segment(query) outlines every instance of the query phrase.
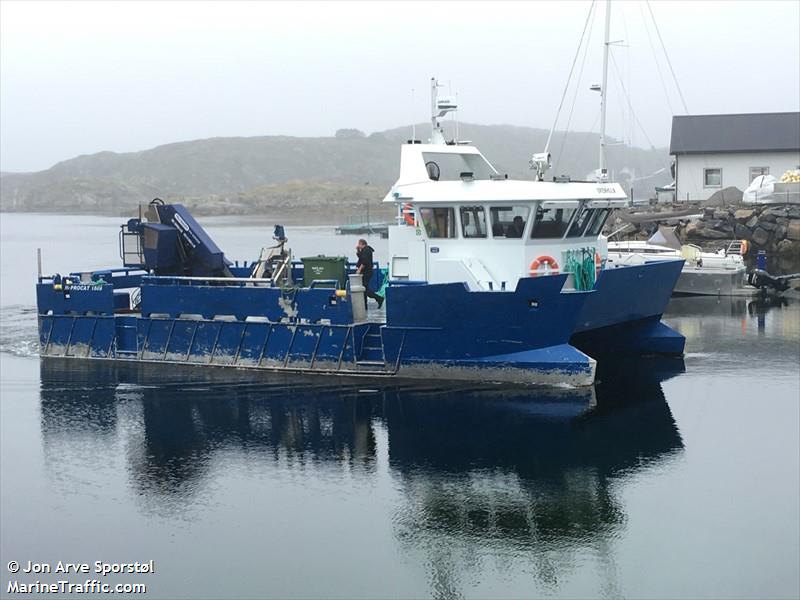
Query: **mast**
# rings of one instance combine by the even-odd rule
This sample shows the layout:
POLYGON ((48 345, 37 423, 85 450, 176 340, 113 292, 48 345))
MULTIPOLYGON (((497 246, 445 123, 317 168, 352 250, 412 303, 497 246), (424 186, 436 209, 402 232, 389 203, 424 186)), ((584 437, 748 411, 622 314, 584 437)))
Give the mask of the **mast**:
POLYGON ((608 69, 608 62, 609 48, 611 0, 606 0, 603 64, 602 82, 600 90, 601 113, 600 116, 600 135, 599 160, 598 179, 605 182, 608 178, 605 153, 606 145, 605 129, 606 123, 606 112, 608 69))
POLYGON ((430 142, 432 144, 446 144, 444 132, 439 121, 439 119, 449 112, 457 110, 457 103, 451 98, 444 98, 440 100, 438 97, 438 88, 440 85, 435 77, 431 79, 431 129, 432 127, 430 142))
POLYGON ((435 144, 443 144, 445 142, 438 119, 438 112, 437 108, 438 102, 438 90, 439 84, 436 78, 434 76, 431 80, 431 136, 430 143, 435 144))

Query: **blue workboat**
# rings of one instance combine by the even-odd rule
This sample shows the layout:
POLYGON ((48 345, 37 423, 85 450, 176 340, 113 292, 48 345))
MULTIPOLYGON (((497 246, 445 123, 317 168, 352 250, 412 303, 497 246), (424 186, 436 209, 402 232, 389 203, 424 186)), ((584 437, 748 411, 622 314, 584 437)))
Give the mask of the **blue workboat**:
POLYGON ((263 249, 257 261, 231 262, 184 206, 155 200, 119 229, 122 267, 38 277, 37 296, 41 356, 206 366, 361 377, 436 378, 519 383, 588 385, 594 382, 596 358, 608 355, 681 355, 685 339, 660 321, 681 270, 682 259, 614 268, 606 261, 607 250, 600 233, 612 209, 629 205, 621 186, 605 181, 543 180, 543 165, 549 158, 534 160, 538 176, 532 180, 513 180, 499 173, 473 144, 446 139, 438 119, 456 107, 452 101, 438 98, 436 80, 432 81, 431 139, 425 144, 413 139, 401 147, 400 176, 383 201, 396 205, 397 222, 389 227, 389 265, 366 283, 343 261, 333 274, 318 264, 294 260, 282 227, 276 226, 274 247, 263 249), (366 311, 365 287, 385 290, 385 311, 366 311))

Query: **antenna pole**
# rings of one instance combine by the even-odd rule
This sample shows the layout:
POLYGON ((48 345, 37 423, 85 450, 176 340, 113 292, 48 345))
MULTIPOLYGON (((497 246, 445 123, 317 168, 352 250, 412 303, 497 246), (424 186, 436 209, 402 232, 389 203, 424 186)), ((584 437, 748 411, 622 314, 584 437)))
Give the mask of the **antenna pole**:
POLYGON ((600 126, 599 168, 599 176, 602 181, 607 179, 606 157, 605 155, 606 143, 605 131, 606 123, 607 84, 608 76, 608 65, 610 26, 611 0, 606 0, 605 23, 603 66, 602 81, 600 93, 601 103, 600 126))
MULTIPOLYGON (((455 129, 455 141, 457 145, 459 141, 459 124, 458 111, 454 111, 455 129)), ((458 106, 458 93, 455 94, 456 99, 456 103, 458 106)))
POLYGON ((435 77, 431 79, 431 125, 432 129, 431 134, 431 142, 435 144, 436 135, 438 127, 437 120, 437 109, 438 83, 435 77))
POLYGON ((412 143, 416 140, 415 127, 416 127, 415 122, 415 115, 413 114, 414 108, 415 92, 414 88, 411 89, 412 105, 412 143))

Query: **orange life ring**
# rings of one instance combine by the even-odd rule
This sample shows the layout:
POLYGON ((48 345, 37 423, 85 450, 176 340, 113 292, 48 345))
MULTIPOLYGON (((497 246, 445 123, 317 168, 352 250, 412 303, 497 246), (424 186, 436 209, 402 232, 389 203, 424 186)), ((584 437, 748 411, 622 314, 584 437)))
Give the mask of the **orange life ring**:
POLYGON ((530 276, 535 277, 541 274, 548 274, 551 272, 558 273, 560 269, 558 264, 555 259, 549 256, 540 256, 533 261, 530 266, 530 276), (548 267, 548 269, 544 271, 539 271, 539 267, 544 266, 548 267))
POLYGON ((404 217, 404 220, 407 225, 414 226, 415 224, 415 220, 414 209, 410 203, 405 203, 402 208, 402 212, 404 217))
POLYGON ((598 251, 597 253, 596 251, 595 258, 595 263, 596 269, 597 271, 601 270, 602 264, 602 258, 598 251))
POLYGON ((745 256, 747 253, 749 249, 749 243, 748 241, 743 239, 744 240, 740 240, 741 254, 741 256, 745 256))

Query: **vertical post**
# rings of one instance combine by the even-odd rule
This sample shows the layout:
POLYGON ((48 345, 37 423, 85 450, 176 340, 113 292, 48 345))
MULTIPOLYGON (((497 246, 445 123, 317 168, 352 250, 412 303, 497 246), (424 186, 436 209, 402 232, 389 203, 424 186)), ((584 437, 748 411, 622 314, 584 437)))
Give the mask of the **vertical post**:
POLYGON ((411 89, 412 119, 412 145, 416 140, 416 128, 415 121, 416 117, 414 113, 414 108, 415 92, 414 88, 411 89))
POLYGON ((767 256, 765 250, 759 250, 757 254, 757 269, 764 271, 766 271, 767 265, 767 256))
POLYGON ((37 248, 37 268, 38 278, 41 279, 42 275, 42 257, 41 248, 37 248))
POLYGON ((611 0, 606 0, 605 28, 602 81, 600 93, 601 93, 600 137, 599 162, 600 180, 606 180, 606 161, 605 152, 606 142, 605 135, 606 119, 607 85, 610 26, 610 22, 611 0))
POLYGON ((436 109, 438 89, 437 91, 438 83, 436 78, 431 78, 431 129, 432 127, 431 136, 431 143, 438 143, 435 139, 438 126, 436 116, 436 109))

